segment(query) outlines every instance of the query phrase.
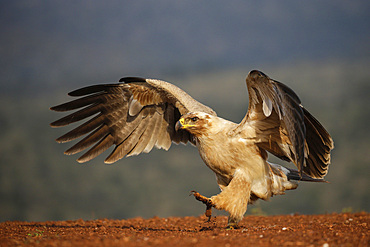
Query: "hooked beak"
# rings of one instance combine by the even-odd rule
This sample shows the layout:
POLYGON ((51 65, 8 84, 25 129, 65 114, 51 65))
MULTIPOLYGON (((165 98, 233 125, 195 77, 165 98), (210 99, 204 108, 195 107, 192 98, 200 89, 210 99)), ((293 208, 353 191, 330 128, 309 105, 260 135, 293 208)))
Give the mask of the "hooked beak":
POLYGON ((184 127, 184 120, 182 117, 180 120, 176 122, 175 129, 177 132, 179 129, 183 129, 184 127))

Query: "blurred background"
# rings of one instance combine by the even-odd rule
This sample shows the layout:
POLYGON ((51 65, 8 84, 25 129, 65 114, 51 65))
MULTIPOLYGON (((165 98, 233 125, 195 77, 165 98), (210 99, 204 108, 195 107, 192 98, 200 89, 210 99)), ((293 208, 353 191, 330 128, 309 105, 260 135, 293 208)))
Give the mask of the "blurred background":
POLYGON ((123 159, 113 165, 106 165, 102 162, 109 152, 86 164, 79 164, 75 161, 79 156, 66 156, 62 153, 72 144, 58 144, 53 140, 72 128, 52 129, 48 124, 64 115, 59 113, 51 112, 48 107, 70 100, 66 93, 80 87, 99 83, 116 82, 123 76, 137 76, 162 79, 172 82, 186 91, 195 98, 216 110, 219 116, 238 122, 244 117, 248 106, 248 96, 244 80, 250 70, 259 69, 271 77, 288 85, 299 95, 304 105, 330 132, 335 142, 329 174, 326 178, 331 183, 301 183, 298 189, 249 207, 248 214, 317 214, 347 211, 369 211, 370 140, 370 2, 337 0, 289 1, 178 1, 168 0, 146 1, 58 1, 21 0, 0 2, 0 127, 0 221, 11 220, 43 221, 52 220, 110 218, 119 219, 135 217, 202 215, 206 207, 188 196, 192 189, 210 197, 219 192, 214 175, 203 163, 194 147, 174 144, 169 151, 154 150, 150 153, 123 159))

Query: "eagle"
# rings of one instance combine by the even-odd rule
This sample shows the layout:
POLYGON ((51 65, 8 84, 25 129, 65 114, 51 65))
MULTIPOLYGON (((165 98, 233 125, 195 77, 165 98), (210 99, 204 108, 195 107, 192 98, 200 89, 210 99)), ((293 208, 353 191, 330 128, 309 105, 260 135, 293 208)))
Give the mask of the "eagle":
POLYGON ((330 153, 334 146, 332 138, 319 121, 305 109, 296 93, 286 85, 271 78, 261 71, 253 70, 247 75, 246 82, 249 95, 249 104, 247 113, 239 124, 220 118, 213 109, 199 102, 173 84, 160 80, 135 77, 127 77, 120 79, 118 83, 93 85, 72 91, 68 94, 77 99, 49 108, 58 112, 75 111, 50 124, 53 127, 60 127, 81 121, 80 125, 55 140, 60 143, 68 142, 84 136, 80 141, 64 152, 69 156, 88 149, 77 161, 81 163, 92 160, 113 145, 114 149, 105 160, 105 163, 113 163, 124 157, 150 152, 154 148, 169 150, 172 143, 189 143, 196 146, 203 161, 215 174, 220 193, 211 197, 206 197, 195 191, 191 191, 195 198, 206 205, 206 216, 211 220, 212 208, 229 212, 227 228, 237 228, 247 209, 247 205, 259 199, 267 200, 274 195, 284 194, 285 190, 297 189, 298 181, 325 182, 324 177, 327 173, 330 162, 330 153), (294 164, 298 169, 289 168, 268 161, 268 153, 294 164))

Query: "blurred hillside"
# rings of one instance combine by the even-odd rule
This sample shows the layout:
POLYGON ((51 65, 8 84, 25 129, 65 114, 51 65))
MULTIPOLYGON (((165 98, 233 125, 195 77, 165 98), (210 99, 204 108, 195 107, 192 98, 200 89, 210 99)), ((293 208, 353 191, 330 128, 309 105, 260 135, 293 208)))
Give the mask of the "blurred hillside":
MULTIPOLYGON (((104 165, 102 157, 83 165, 76 163, 77 156, 68 157, 61 153, 71 145, 54 143, 54 139, 67 130, 50 129, 47 124, 61 115, 48 111, 48 106, 68 99, 56 92, 36 98, 21 98, 16 101, 9 97, 2 97, 0 113, 3 130, 0 136, 0 158, 1 166, 0 179, 1 211, 0 216, 2 220, 11 219, 44 220, 48 219, 95 218, 122 218, 140 216, 200 215, 205 207, 187 195, 189 191, 195 189, 207 195, 213 195, 219 191, 212 173, 202 162, 196 149, 192 146, 174 145, 169 151, 155 150, 150 153, 124 159, 113 165, 104 165)), ((261 202, 257 205, 270 214, 339 212, 344 208, 351 207, 355 210, 369 210, 369 157, 366 155, 369 149, 369 134, 368 125, 370 118, 369 86, 370 72, 365 65, 335 64, 303 64, 295 66, 270 68, 264 69, 266 73, 294 88, 301 98, 304 104, 324 125, 333 136, 335 143, 332 162, 327 179, 331 184, 302 183, 297 190, 287 192, 286 196, 278 196, 267 202, 261 202)), ((243 80, 245 72, 241 69, 200 74, 178 78, 172 80, 196 97, 216 109, 219 115, 238 122, 243 116, 247 108, 247 94, 243 80), (183 81, 188 83, 182 86, 183 81)))
POLYGON ((2 129, 0 136, 0 220, 41 220, 109 218, 198 215, 204 213, 204 206, 187 195, 193 189, 210 196, 219 192, 213 173, 203 164, 194 146, 173 145, 169 151, 155 150, 148 154, 123 159, 113 165, 104 165, 103 161, 108 152, 82 166, 74 160, 79 156, 62 155, 70 144, 57 144, 54 140, 68 129, 51 129, 48 124, 62 115, 49 111, 49 107, 70 99, 65 94, 81 86, 115 81, 124 76, 139 76, 164 79, 179 86, 195 98, 216 110, 219 116, 238 122, 244 117, 248 106, 248 97, 244 79, 251 69, 260 69, 271 77, 287 84, 299 95, 305 107, 316 116, 332 135, 335 143, 327 184, 302 183, 298 189, 250 207, 261 207, 263 211, 272 214, 339 212, 349 207, 356 211, 370 210, 369 179, 370 99, 370 35, 364 30, 370 30, 369 1, 311 1, 304 4, 294 1, 261 1, 252 4, 244 1, 214 2, 179 2, 160 0, 155 2, 129 1, 79 1, 45 2, 35 1, 1 1, 0 6, 0 27, 3 34, 0 38, 0 125, 2 129))

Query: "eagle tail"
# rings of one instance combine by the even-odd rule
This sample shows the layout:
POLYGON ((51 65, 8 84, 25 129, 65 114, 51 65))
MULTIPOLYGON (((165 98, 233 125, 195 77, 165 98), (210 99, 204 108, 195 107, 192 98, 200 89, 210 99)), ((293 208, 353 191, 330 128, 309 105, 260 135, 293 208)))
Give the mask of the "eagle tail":
POLYGON ((289 168, 276 164, 269 162, 270 166, 278 170, 283 173, 284 173, 288 180, 288 181, 293 180, 298 181, 317 182, 328 182, 323 179, 313 178, 308 175, 304 173, 300 173, 299 171, 295 169, 289 168))
POLYGON ((285 167, 284 168, 289 171, 286 174, 286 175, 289 181, 290 180, 302 181, 311 182, 328 182, 323 179, 313 178, 309 176, 304 173, 301 174, 298 170, 293 169, 285 167))

